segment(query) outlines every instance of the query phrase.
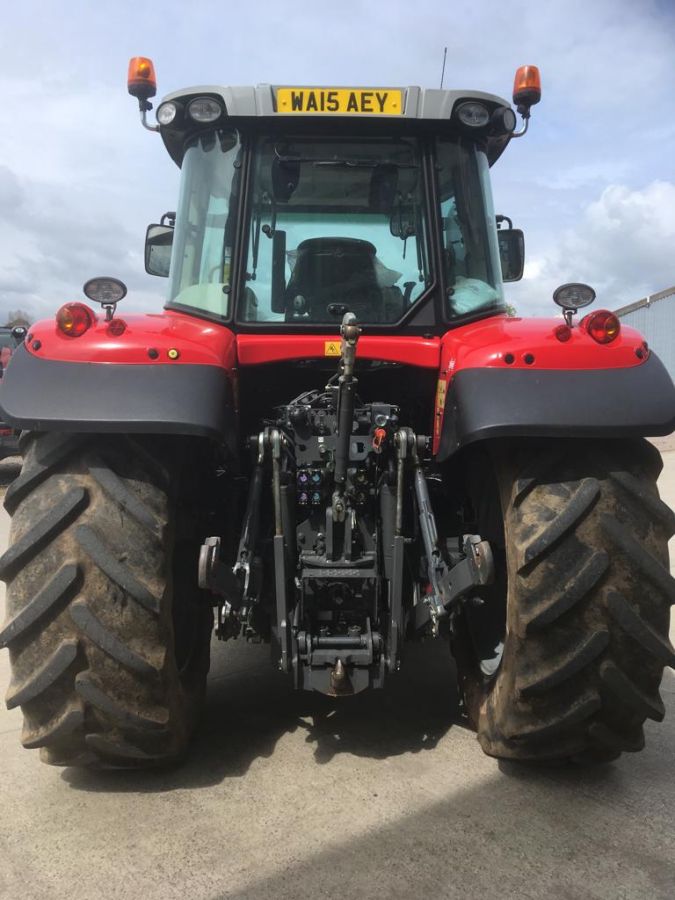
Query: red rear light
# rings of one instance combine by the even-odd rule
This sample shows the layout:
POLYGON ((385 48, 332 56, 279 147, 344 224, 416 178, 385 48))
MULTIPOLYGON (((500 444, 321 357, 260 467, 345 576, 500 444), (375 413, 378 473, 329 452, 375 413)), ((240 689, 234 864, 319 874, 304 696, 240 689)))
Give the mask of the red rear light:
POLYGON ((569 325, 563 324, 559 324, 554 330, 554 334, 557 339, 561 342, 566 342, 570 339, 572 335, 572 331, 569 325))
POLYGON ((108 333, 114 336, 120 336, 125 332, 126 328, 126 323, 123 319, 119 318, 112 318, 108 324, 107 329, 108 333))
POLYGON ((78 337, 85 333, 95 322, 95 315, 85 304, 75 302, 66 304, 60 308, 56 314, 56 323, 59 330, 64 334, 70 337, 78 337))
POLYGON ((612 312, 605 310, 599 310, 588 315, 584 320, 585 329, 595 341, 601 344, 606 344, 615 340, 619 335, 621 327, 618 317, 612 312))

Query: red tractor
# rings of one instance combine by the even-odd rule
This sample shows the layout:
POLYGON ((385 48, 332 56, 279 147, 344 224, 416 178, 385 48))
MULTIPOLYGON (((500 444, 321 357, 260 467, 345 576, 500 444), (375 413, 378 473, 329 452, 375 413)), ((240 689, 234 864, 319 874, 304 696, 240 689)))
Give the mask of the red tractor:
POLYGON ((205 689, 213 619, 217 637, 270 642, 275 663, 297 688, 340 697, 384 687, 405 662, 405 641, 433 637, 449 642, 460 672, 463 708, 486 754, 518 760, 605 760, 642 748, 644 719, 660 720, 665 712, 658 690, 664 664, 674 664, 667 623, 675 596, 666 543, 674 530, 674 515, 659 499, 656 482, 662 463, 645 436, 669 434, 675 426, 675 387, 641 336, 604 309, 573 320, 594 292, 584 284, 564 284, 553 298, 563 308, 563 318, 518 319, 507 315, 502 281, 517 280, 523 269, 523 235, 504 216, 494 216, 488 169, 528 126, 530 107, 541 95, 535 66, 517 71, 514 102, 525 124, 516 132, 516 114, 506 100, 477 91, 269 86, 193 88, 166 96, 157 109, 157 125, 148 125, 149 98, 155 94, 153 64, 140 57, 130 63, 129 91, 139 100, 143 125, 159 134, 182 175, 177 209, 147 229, 146 268, 168 278, 168 302, 163 313, 132 316, 116 310, 127 289, 114 278, 95 278, 84 286, 101 311, 70 302, 32 329, 15 353, 2 384, 1 417, 22 432, 23 471, 6 492, 12 521, 10 547, 0 561, 0 576, 7 582, 8 618, 0 642, 10 650, 13 674, 7 706, 22 706, 25 746, 55 765, 139 767, 180 758, 187 746, 205 689))

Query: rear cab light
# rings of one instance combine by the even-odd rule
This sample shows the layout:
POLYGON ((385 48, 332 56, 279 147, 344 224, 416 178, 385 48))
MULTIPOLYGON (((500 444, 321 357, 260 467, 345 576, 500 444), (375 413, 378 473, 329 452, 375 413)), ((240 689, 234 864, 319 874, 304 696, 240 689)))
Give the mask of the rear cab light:
POLYGON ((59 332, 69 337, 78 337, 82 335, 95 324, 96 318, 94 313, 89 307, 82 303, 76 302, 63 305, 56 313, 56 324, 59 332))
POLYGON ((614 313, 608 310, 598 310, 582 318, 580 325, 598 344, 608 344, 617 339, 621 331, 621 326, 620 321, 614 313))

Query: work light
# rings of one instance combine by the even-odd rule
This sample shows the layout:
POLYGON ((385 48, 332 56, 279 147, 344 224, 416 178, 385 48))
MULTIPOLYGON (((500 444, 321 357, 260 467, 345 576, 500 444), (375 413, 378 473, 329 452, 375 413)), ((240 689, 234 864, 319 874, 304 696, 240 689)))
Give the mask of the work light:
POLYGON ((187 111, 189 116, 195 121, 202 124, 206 124, 214 122, 222 115, 222 107, 215 99, 207 97, 200 97, 191 101, 188 105, 187 111))
POLYGON ((156 114, 156 118, 159 124, 165 126, 171 124, 176 117, 178 110, 176 104, 170 101, 163 103, 158 107, 156 114))
POLYGON ((462 123, 470 127, 483 127, 490 121, 490 114, 487 108, 481 103, 474 101, 468 101, 461 104, 457 107, 457 116, 462 123))

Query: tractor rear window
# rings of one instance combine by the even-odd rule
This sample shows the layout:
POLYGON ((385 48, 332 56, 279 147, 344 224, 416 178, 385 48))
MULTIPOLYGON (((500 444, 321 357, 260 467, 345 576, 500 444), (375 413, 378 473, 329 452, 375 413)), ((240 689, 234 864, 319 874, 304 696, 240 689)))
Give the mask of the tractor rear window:
POLYGON ((237 318, 246 323, 337 326, 349 310, 363 323, 396 324, 439 280, 429 261, 431 243, 441 237, 447 297, 443 301, 449 319, 501 307, 503 298, 495 221, 485 154, 471 142, 455 137, 436 140, 437 214, 428 205, 420 140, 413 137, 263 136, 251 143, 248 232, 239 226, 241 173, 245 170, 242 145, 236 131, 213 131, 193 137, 185 150, 170 269, 169 302, 221 317, 230 315, 231 263, 244 244, 242 279, 237 318), (441 235, 433 233, 440 219, 441 235))
POLYGON ((361 322, 395 323, 432 283, 428 257, 427 213, 418 141, 404 138, 296 138, 261 139, 255 155, 251 218, 246 269, 246 286, 240 318, 244 321, 301 324, 339 323, 347 310, 354 312, 361 322))

